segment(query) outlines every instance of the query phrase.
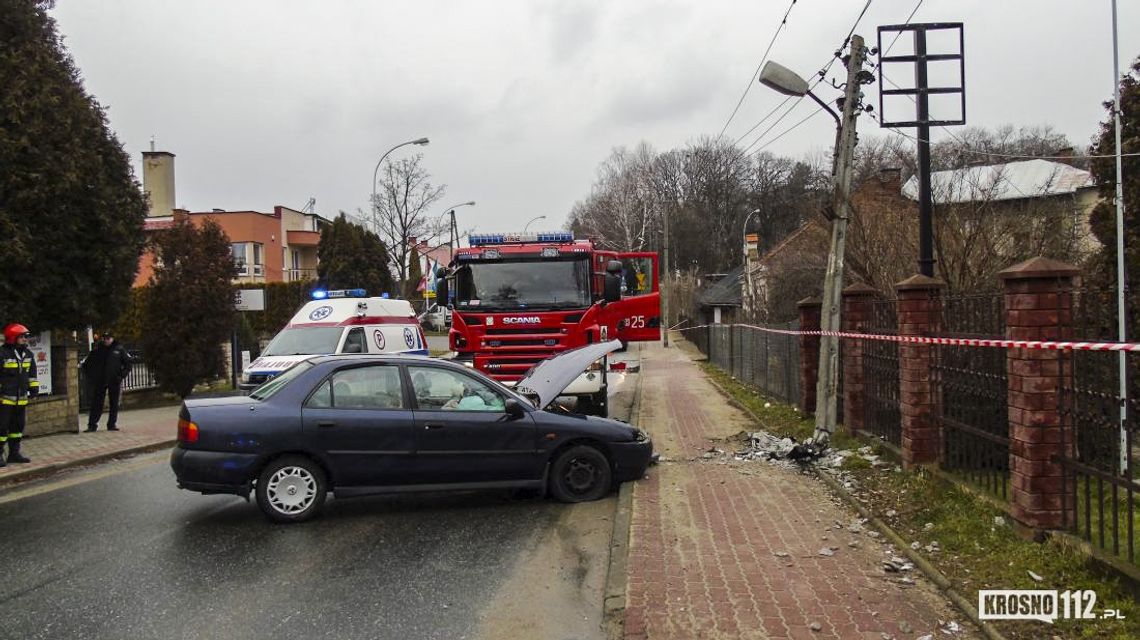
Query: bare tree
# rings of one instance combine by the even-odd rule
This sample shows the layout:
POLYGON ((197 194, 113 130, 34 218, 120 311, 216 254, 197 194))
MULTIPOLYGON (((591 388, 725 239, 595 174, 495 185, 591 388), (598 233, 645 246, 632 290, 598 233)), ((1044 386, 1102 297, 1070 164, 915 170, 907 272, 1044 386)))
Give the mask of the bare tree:
POLYGON ((409 261, 412 251, 412 238, 429 240, 440 235, 444 227, 431 206, 444 195, 446 185, 433 185, 430 174, 422 166, 422 153, 394 161, 390 160, 385 162, 371 209, 365 216, 368 226, 380 237, 386 248, 402 292, 408 290, 409 261))

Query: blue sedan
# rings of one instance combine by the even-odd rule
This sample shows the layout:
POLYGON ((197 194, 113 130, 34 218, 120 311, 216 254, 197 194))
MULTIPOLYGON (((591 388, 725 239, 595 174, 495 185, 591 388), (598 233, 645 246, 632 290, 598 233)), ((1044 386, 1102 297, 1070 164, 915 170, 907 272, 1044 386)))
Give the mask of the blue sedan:
POLYGON ((644 432, 623 422, 572 413, 553 403, 553 399, 591 363, 621 346, 613 341, 573 350, 541 363, 513 390, 473 370, 451 362, 412 356, 320 356, 301 362, 244 397, 186 400, 180 411, 177 444, 170 461, 180 488, 207 494, 227 493, 247 497, 253 492, 262 511, 274 522, 299 522, 318 514, 330 490, 337 498, 385 493, 498 488, 538 489, 566 502, 597 500, 620 482, 643 477, 652 455, 652 444, 644 432))

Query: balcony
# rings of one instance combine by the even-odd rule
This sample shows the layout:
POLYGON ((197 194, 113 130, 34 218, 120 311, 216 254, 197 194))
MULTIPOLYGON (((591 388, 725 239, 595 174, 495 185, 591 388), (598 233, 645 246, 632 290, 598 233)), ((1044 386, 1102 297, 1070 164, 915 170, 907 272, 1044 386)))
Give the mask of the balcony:
POLYGON ((285 280, 290 282, 295 281, 315 280, 317 277, 317 273, 316 269, 304 268, 297 268, 293 269, 285 269, 285 280))

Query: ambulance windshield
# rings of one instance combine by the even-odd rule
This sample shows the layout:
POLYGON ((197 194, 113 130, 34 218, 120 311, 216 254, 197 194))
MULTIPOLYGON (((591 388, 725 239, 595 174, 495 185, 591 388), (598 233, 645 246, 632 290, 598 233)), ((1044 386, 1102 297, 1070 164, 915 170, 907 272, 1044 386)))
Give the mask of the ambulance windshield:
POLYGON ((458 308, 475 310, 584 308, 591 304, 589 259, 584 256, 578 259, 562 260, 540 259, 527 259, 516 261, 482 261, 465 265, 457 271, 456 288, 456 304, 458 308))
POLYGON ((301 328, 287 328, 278 333, 261 354, 263 356, 315 355, 334 354, 344 327, 303 327, 301 328))

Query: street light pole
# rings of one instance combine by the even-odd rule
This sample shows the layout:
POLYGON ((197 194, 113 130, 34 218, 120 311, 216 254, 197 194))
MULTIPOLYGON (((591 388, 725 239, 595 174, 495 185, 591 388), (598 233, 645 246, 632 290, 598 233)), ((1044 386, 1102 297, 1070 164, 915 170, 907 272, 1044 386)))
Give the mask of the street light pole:
POLYGON ((531 224, 536 221, 542 219, 546 219, 547 216, 543 215, 534 218, 527 222, 523 229, 523 233, 525 233, 531 224))
MULTIPOLYGON (((750 305, 755 312, 755 303, 753 285, 751 279, 751 271, 748 264, 748 244, 746 234, 747 226, 752 216, 762 211, 758 208, 748 213, 745 218, 742 227, 743 267, 748 296, 751 301, 750 305)), ((758 252, 759 250, 759 241, 758 243, 758 252)))
POLYGON ((377 208, 377 196, 376 187, 379 169, 383 162, 392 152, 401 147, 409 145, 413 145, 423 146, 429 144, 429 138, 422 137, 417 139, 408 141, 395 145, 381 156, 375 167, 372 182, 372 209, 375 215, 377 208))
MULTIPOLYGON (((826 445, 835 429, 838 379, 838 338, 832 334, 840 330, 841 324, 840 310, 847 222, 850 215, 849 201, 853 154, 856 138, 856 117, 858 113, 861 83, 860 74, 865 55, 863 37, 855 35, 851 38, 841 119, 837 118, 839 126, 833 172, 834 187, 831 211, 831 237, 822 304, 820 351, 816 397, 816 428, 812 440, 815 444, 826 445)), ((758 79, 761 83, 787 95, 798 96, 811 95, 806 80, 784 67, 773 62, 767 62, 758 79)), ((835 116, 834 112, 824 103, 825 108, 835 116)), ((813 94, 813 99, 822 104, 813 94)))
POLYGON ((454 251, 458 243, 458 235, 455 217, 455 209, 462 206, 475 206, 476 201, 469 201, 446 207, 444 215, 450 216, 449 229, 449 259, 454 257, 454 251))

